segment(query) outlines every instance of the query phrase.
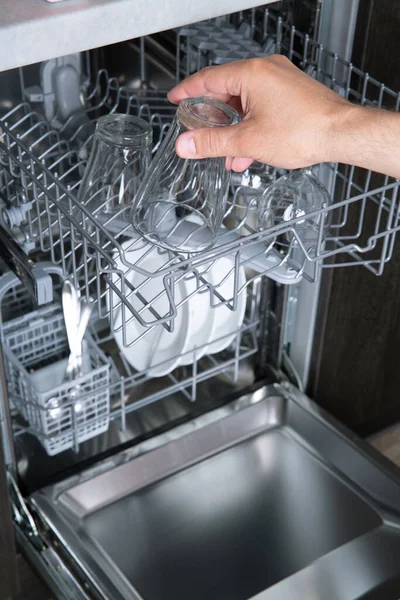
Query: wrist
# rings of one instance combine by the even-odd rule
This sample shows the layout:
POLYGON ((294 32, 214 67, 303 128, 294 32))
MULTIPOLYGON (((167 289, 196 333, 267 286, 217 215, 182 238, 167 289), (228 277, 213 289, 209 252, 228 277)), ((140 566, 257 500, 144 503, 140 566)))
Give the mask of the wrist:
POLYGON ((344 102, 337 106, 331 116, 330 125, 327 130, 326 147, 326 162, 338 162, 348 164, 356 164, 360 149, 359 145, 363 127, 366 119, 371 118, 371 115, 366 115, 365 111, 370 111, 364 107, 354 105, 348 102, 344 102))

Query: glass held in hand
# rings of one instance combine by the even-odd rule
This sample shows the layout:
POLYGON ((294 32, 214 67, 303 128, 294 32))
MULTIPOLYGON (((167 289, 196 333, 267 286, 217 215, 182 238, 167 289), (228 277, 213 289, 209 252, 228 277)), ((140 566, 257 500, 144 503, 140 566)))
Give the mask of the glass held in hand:
POLYGON ((106 221, 116 215, 120 216, 123 221, 128 221, 130 205, 151 162, 152 129, 148 122, 134 116, 114 113, 101 117, 97 123, 94 138, 93 145, 79 191, 78 201, 86 207, 95 217, 106 221))
POLYGON ((296 254, 301 251, 310 259, 315 258, 319 253, 330 226, 331 212, 327 210, 331 204, 331 199, 327 190, 309 169, 293 171, 281 177, 267 189, 263 195, 259 205, 259 228, 264 230, 291 220, 297 219, 292 227, 279 236, 278 240, 280 247, 285 247, 296 254))
POLYGON ((134 200, 131 216, 134 228, 145 238, 152 243, 165 248, 190 253, 203 251, 212 246, 223 220, 229 188, 230 174, 225 168, 225 158, 189 159, 182 159, 175 153, 175 142, 179 135, 185 131, 205 127, 225 127, 239 122, 238 112, 230 106, 215 99, 206 97, 184 99, 180 104, 174 120, 148 171, 134 200))
POLYGON ((277 178, 276 169, 265 164, 254 161, 250 167, 242 172, 232 172, 231 177, 231 193, 228 200, 228 205, 224 220, 224 223, 228 229, 234 230, 242 236, 247 236, 255 233, 258 229, 258 208, 261 198, 265 191, 277 178))

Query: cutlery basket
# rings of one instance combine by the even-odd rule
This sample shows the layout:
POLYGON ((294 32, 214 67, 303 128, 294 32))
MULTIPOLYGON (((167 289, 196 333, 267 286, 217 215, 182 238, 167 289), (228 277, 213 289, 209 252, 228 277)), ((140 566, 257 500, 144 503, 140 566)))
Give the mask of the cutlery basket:
POLYGON ((98 347, 89 334, 85 335, 83 347, 83 375, 73 381, 63 382, 69 353, 67 338, 62 310, 59 305, 52 305, 15 318, 3 324, 2 332, 6 374, 10 399, 30 426, 30 430, 41 442, 49 455, 54 455, 71 448, 77 449, 80 443, 107 431, 109 423, 109 374, 110 366, 105 355, 98 347))

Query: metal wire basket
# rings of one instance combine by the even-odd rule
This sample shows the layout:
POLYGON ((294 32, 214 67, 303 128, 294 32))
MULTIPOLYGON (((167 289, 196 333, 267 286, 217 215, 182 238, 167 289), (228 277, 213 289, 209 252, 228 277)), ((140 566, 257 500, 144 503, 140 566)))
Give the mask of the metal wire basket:
POLYGON ((109 396, 109 364, 105 356, 88 334, 85 338, 84 349, 84 374, 73 381, 63 382, 68 353, 68 344, 61 307, 52 306, 40 309, 4 323, 2 335, 8 391, 11 401, 29 424, 31 432, 36 435, 51 456, 71 448, 77 449, 80 443, 108 430, 110 405, 109 396))
MULTIPOLYGON (((25 102, 0 120, 0 161, 4 168, 1 192, 4 199, 3 216, 15 237, 28 249, 38 248, 73 278, 83 295, 96 299, 99 317, 108 317, 115 332, 114 313, 121 310, 125 344, 131 346, 139 341, 126 335, 133 318, 149 331, 161 326, 172 332, 178 311, 195 294, 208 294, 211 308, 224 304, 232 310, 237 308, 240 295, 246 293, 246 287, 263 274, 283 284, 297 283, 303 278, 314 282, 322 269, 361 264, 378 276, 392 255, 397 232, 400 228, 399 181, 342 165, 319 165, 313 170, 328 188, 333 200, 330 205, 317 208, 306 215, 289 218, 260 231, 254 218, 254 206, 259 197, 250 186, 234 185, 225 217, 225 224, 213 249, 194 255, 184 255, 149 247, 146 256, 157 255, 157 268, 152 268, 150 259, 143 267, 143 254, 136 252, 143 244, 121 213, 111 218, 98 219, 77 202, 76 195, 86 163, 90 139, 78 148, 78 132, 70 134, 67 127, 55 130, 25 102), (206 276, 219 259, 231 256, 233 284, 227 292, 223 280, 212 281, 206 276), (317 241, 311 252, 298 236, 297 225, 306 221, 318 224, 317 241), (149 280, 158 280, 167 303, 162 313, 157 309, 159 297, 147 297, 144 291, 149 280), (177 300, 175 291, 180 282, 189 276, 197 283, 190 294, 177 300), (247 279, 245 284, 238 279, 241 266, 247 269, 247 279)), ((252 19, 239 31, 228 23, 226 30, 230 36, 256 40, 261 52, 268 53, 273 50, 285 54, 300 67, 347 98, 365 105, 390 107, 399 111, 400 95, 354 67, 284 22, 266 9, 262 19, 252 19)), ((156 147, 169 125, 174 109, 169 106, 162 91, 128 90, 103 70, 96 75, 86 99, 86 113, 95 119, 99 113, 114 111, 131 113, 147 118, 156 130, 156 147)), ((215 49, 203 45, 198 33, 205 25, 197 26, 177 31, 177 79, 195 69, 201 61, 215 62, 215 49)), ((205 24, 214 40, 216 28, 222 26, 220 21, 205 24)), ((225 61, 236 57, 225 55, 225 61)))
MULTIPOLYGON (((83 356, 84 362, 83 377, 64 383, 64 377, 69 351, 67 336, 61 305, 57 303, 38 309, 32 301, 28 291, 13 273, 8 272, 0 277, 0 327, 7 386, 10 406, 23 416, 28 425, 19 423, 17 430, 28 431, 39 439, 50 456, 71 448, 77 451, 80 443, 108 430, 110 407, 110 383, 113 365, 99 348, 90 334, 85 335, 83 356)), ((63 278, 62 269, 50 263, 40 263, 43 270, 53 277, 53 287, 56 294, 60 298, 63 278)))

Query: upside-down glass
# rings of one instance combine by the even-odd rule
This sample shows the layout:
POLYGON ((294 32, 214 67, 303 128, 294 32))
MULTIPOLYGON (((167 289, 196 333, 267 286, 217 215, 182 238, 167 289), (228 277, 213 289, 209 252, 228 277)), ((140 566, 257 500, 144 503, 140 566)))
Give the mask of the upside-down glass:
POLYGON ((331 203, 331 199, 327 190, 308 168, 289 172, 286 176, 281 177, 266 190, 259 205, 259 228, 265 230, 271 227, 300 217, 305 217, 296 222, 291 230, 278 237, 279 245, 293 250, 296 256, 300 250, 308 258, 313 258, 317 255, 319 247, 326 237, 331 221, 331 212, 322 209, 328 209, 331 203), (315 211, 321 211, 312 216, 307 216, 315 211))
POLYGON ((210 158, 197 160, 180 158, 175 151, 175 141, 182 132, 198 128, 225 127, 239 122, 239 114, 231 106, 209 97, 188 98, 181 102, 172 125, 153 161, 148 173, 144 179, 133 203, 131 218, 134 228, 150 242, 165 248, 189 253, 202 251, 212 246, 223 220, 229 188, 230 174, 225 168, 225 158, 210 158))
POLYGON ((102 117, 97 121, 93 145, 79 191, 78 201, 86 206, 95 217, 103 215, 109 217, 120 212, 123 220, 129 220, 129 210, 123 210, 130 205, 149 166, 151 160, 152 128, 147 122, 134 116, 114 113, 102 117))
POLYGON ((258 209, 261 198, 265 191, 276 179, 276 169, 264 164, 254 161, 250 167, 243 172, 233 172, 231 178, 231 196, 228 201, 228 209, 224 222, 228 229, 234 229, 242 236, 248 236, 258 230, 258 209))

